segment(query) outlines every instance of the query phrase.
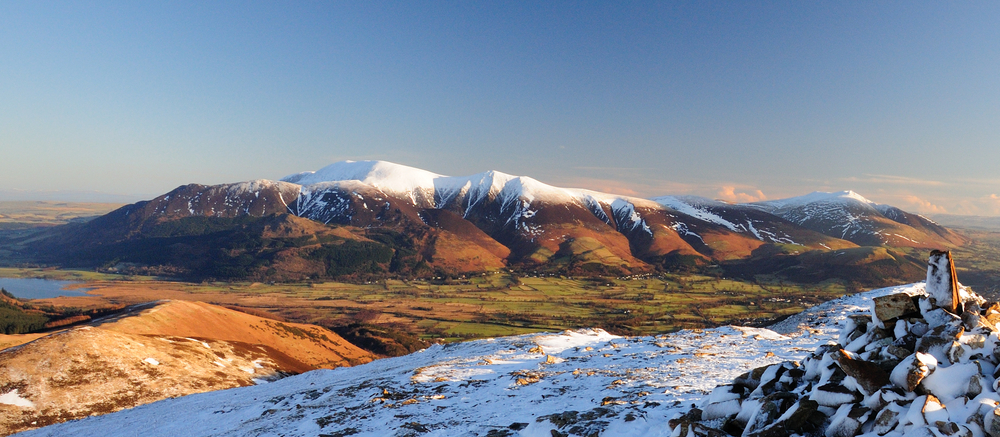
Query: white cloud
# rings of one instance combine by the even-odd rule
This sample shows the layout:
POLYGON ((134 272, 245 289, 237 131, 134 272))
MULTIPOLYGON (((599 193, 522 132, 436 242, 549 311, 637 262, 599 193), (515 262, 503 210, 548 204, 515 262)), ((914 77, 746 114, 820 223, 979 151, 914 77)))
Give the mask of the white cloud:
POLYGON ((947 209, 931 202, 931 201, 912 195, 904 195, 900 197, 902 203, 898 205, 894 205, 904 210, 921 213, 948 213, 947 209))
POLYGON ((738 188, 734 186, 722 186, 716 194, 717 198, 728 202, 739 203, 743 203, 760 201, 768 199, 767 197, 760 189, 744 189, 740 188, 740 191, 737 191, 738 188))

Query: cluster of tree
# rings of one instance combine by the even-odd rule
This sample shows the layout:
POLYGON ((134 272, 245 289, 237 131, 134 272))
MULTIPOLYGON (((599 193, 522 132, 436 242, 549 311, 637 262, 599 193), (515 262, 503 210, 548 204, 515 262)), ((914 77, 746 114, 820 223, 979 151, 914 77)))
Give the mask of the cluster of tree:
POLYGON ((349 342, 364 349, 383 356, 394 357, 408 354, 429 347, 428 343, 399 329, 382 325, 375 325, 364 323, 353 323, 348 325, 329 327, 335 332, 349 342))
MULTIPOLYGON (((41 330, 50 319, 43 314, 28 312, 19 306, 12 303, 5 299, 0 300, 0 331, 4 334, 21 334, 41 330)), ((5 290, 0 289, 5 297, 14 297, 5 290)))
POLYGON ((395 254, 391 248, 379 243, 346 240, 336 244, 326 244, 314 250, 309 254, 308 258, 321 261, 326 267, 327 275, 334 277, 358 273, 378 273, 386 271, 395 254))

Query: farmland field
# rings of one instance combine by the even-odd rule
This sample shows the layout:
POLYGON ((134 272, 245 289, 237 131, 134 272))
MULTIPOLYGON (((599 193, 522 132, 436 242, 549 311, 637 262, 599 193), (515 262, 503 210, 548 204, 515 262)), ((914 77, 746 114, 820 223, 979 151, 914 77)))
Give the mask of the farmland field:
POLYGON ((356 284, 329 282, 287 284, 239 283, 185 283, 75 271, 23 268, 19 269, 0 269, 0 276, 84 280, 90 295, 35 300, 34 304, 82 308, 93 308, 161 299, 195 300, 235 307, 292 321, 334 326, 356 322, 392 325, 429 339, 456 340, 583 327, 599 327, 623 334, 649 334, 735 323, 745 323, 792 314, 816 303, 843 295, 844 289, 838 282, 805 286, 761 279, 756 284, 702 275, 666 275, 655 277, 619 278, 520 277, 507 272, 449 280, 384 281, 356 284))

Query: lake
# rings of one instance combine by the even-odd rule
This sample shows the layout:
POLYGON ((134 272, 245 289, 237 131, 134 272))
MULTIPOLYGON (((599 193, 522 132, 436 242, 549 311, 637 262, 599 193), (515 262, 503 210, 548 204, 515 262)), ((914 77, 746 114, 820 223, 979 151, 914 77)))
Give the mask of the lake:
POLYGON ((79 284, 82 282, 72 281, 54 280, 33 278, 29 279, 15 278, 0 278, 0 288, 4 289, 15 296, 21 298, 35 299, 59 297, 60 296, 85 296, 88 289, 83 289, 65 290, 62 288, 72 285, 79 284))

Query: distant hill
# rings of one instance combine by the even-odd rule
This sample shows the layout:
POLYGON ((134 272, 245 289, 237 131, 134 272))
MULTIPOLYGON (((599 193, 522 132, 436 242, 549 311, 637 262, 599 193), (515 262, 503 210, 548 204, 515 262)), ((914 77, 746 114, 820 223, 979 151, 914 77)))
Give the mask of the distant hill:
MULTIPOLYGON (((297 173, 277 181, 260 180, 215 186, 185 185, 152 200, 125 206, 90 222, 65 225, 20 246, 19 256, 45 263, 164 274, 190 278, 292 280, 324 277, 443 276, 493 271, 504 268, 572 274, 622 275, 740 263, 766 256, 796 257, 806 253, 877 247, 927 249, 956 247, 965 244, 964 238, 927 219, 888 205, 875 204, 852 192, 816 193, 796 198, 748 204, 732 204, 691 196, 668 196, 646 199, 550 186, 531 178, 490 171, 466 177, 450 177, 383 161, 341 162, 310 172, 297 173)), ((922 262, 904 257, 889 257, 903 265, 898 272, 920 269, 922 262)))

